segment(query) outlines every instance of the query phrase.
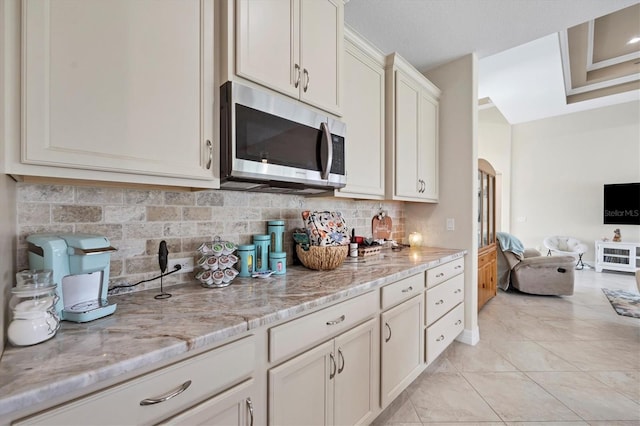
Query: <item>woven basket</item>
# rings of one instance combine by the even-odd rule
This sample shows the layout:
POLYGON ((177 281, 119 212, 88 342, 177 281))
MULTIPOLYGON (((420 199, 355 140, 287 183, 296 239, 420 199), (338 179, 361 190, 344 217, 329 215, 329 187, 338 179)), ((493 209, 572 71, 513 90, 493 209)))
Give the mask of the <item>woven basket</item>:
POLYGON ((341 266, 348 254, 348 245, 332 246, 310 246, 308 251, 305 251, 300 245, 296 245, 296 254, 304 266, 310 269, 317 270, 331 270, 341 266))

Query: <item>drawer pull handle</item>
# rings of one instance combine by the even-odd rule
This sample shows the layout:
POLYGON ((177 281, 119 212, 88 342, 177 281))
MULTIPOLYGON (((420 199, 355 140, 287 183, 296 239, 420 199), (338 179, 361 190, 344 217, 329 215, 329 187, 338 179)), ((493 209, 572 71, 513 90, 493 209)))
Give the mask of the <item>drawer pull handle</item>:
POLYGON ((326 325, 330 325, 329 326, 338 324, 344 321, 346 317, 344 316, 346 315, 342 315, 342 316, 335 320, 328 321, 327 320, 326 325))
POLYGON ((191 380, 188 380, 174 390, 171 391, 166 394, 159 397, 150 398, 144 399, 139 403, 141 406, 152 405, 164 402, 180 394, 186 390, 191 384, 191 380))
POLYGON ((459 325, 463 322, 461 320, 457 320, 459 321, 456 321, 454 325, 459 325))
POLYGON ((334 378, 335 377, 337 368, 334 355, 333 353, 330 353, 330 360, 332 364, 332 370, 330 373, 330 380, 334 378))
POLYGON ((445 339, 445 336, 443 335, 441 335, 435 340, 439 342, 445 339))
POLYGON ((254 413, 253 404, 251 398, 247 398, 245 402, 246 402, 249 411, 250 417, 250 426, 253 426, 254 424, 254 413))
POLYGON ((343 369, 344 371, 345 363, 344 356, 340 348, 338 350, 339 359, 341 360, 341 364, 338 368, 338 374, 342 373, 343 369))
POLYGON ((460 293, 462 290, 460 289, 456 289, 454 292, 454 294, 460 293))
POLYGON ((413 289, 412 285, 411 287, 410 285, 409 287, 402 290, 402 293, 406 293, 412 291, 413 289))
POLYGON ((436 305, 440 305, 444 303, 445 302, 441 299, 434 304, 436 305))
POLYGON ((446 274, 442 272, 442 273, 437 274, 436 277, 437 278, 438 278, 442 277, 446 274))
POLYGON ((388 337, 385 339, 385 343, 390 341, 392 334, 391 328, 388 323, 385 323, 386 328, 388 329, 389 333, 388 337))
POLYGON ((456 265, 454 269, 461 269, 462 267, 462 265, 457 265, 457 267, 456 265))

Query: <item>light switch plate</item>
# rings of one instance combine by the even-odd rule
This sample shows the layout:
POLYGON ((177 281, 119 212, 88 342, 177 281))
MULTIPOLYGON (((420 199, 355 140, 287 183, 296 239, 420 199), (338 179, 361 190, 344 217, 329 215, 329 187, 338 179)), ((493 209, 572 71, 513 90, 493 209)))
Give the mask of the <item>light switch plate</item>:
POLYGON ((446 221, 446 227, 447 231, 451 231, 455 230, 455 219, 453 218, 447 218, 446 221))

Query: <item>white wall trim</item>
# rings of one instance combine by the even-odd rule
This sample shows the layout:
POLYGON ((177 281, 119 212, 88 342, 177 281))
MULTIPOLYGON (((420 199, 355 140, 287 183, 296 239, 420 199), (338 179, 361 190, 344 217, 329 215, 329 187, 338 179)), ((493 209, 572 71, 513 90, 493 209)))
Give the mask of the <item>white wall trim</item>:
POLYGON ((459 342, 474 346, 479 342, 480 338, 479 332, 479 328, 475 327, 474 329, 464 329, 460 334, 455 340, 459 341, 459 342))

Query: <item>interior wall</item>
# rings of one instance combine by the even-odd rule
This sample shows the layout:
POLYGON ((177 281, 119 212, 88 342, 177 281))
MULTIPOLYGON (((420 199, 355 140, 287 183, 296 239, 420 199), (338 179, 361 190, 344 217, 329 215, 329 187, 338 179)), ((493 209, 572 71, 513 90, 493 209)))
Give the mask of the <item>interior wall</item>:
POLYGON ((8 319, 8 312, 7 305, 10 298, 10 289, 14 283, 15 263, 16 227, 17 229, 16 210, 16 184, 8 175, 0 175, 0 198, 3 200, 0 203, 0 298, 3 302, 0 305, 0 355, 5 345, 5 332, 8 319))
POLYGON ((477 317, 477 203, 476 191, 477 181, 477 58, 474 53, 425 73, 427 77, 443 91, 440 99, 439 140, 439 204, 406 203, 406 232, 418 231, 422 233, 425 244, 439 247, 465 249, 467 253, 465 260, 465 331, 457 338, 465 343, 474 344, 479 340, 477 317), (448 218, 455 219, 455 230, 446 231, 446 222, 448 218))
POLYGON ((627 103, 520 124, 512 126, 512 168, 511 231, 522 240, 527 247, 543 248, 543 238, 554 235, 566 235, 579 238, 590 247, 584 257, 590 265, 594 262, 594 241, 605 237, 611 239, 615 228, 620 228, 623 241, 640 242, 640 226, 616 226, 603 224, 603 185, 610 183, 640 182, 640 101, 627 103))
POLYGON ((511 202, 511 126, 502 114, 495 106, 491 108, 481 109, 478 112, 478 158, 483 158, 491 163, 495 170, 498 176, 497 180, 502 183, 496 187, 501 192, 496 195, 496 201, 501 201, 496 207, 496 225, 498 231, 510 232, 511 202))

